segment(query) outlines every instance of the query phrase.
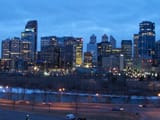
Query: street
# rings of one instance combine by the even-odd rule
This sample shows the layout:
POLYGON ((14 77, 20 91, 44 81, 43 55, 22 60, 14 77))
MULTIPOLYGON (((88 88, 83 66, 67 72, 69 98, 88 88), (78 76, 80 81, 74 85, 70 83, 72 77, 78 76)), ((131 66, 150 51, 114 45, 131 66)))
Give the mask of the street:
MULTIPOLYGON (((73 113, 79 115, 88 115, 92 116, 96 114, 97 116, 101 116, 106 114, 119 114, 126 113, 135 116, 136 119, 145 120, 159 120, 160 118, 160 108, 152 104, 147 104, 147 106, 145 107, 139 107, 138 104, 112 104, 92 103, 64 103, 60 102, 50 103, 33 103, 35 104, 29 103, 19 103, 8 100, 2 99, 0 101, 0 120, 8 120, 16 117, 16 120, 22 120, 26 118, 24 117, 28 114, 30 115, 31 119, 36 120, 46 120, 46 116, 47 118, 47 120, 63 120, 65 116, 66 113, 73 113), (118 109, 122 108, 125 110, 123 111, 117 110, 118 107, 118 109), (112 110, 116 109, 116 111, 114 111, 112 110), (135 114, 138 113, 138 115, 135 114), (28 112, 29 110, 29 114, 28 112)), ((119 119, 118 119, 116 120, 121 120, 119 119)))
POLYGON ((64 119, 63 115, 62 117, 55 116, 51 115, 53 116, 49 115, 43 115, 39 113, 35 113, 25 112, 19 112, 17 111, 0 109, 0 120, 26 120, 26 116, 28 113, 30 120, 64 120, 64 119))

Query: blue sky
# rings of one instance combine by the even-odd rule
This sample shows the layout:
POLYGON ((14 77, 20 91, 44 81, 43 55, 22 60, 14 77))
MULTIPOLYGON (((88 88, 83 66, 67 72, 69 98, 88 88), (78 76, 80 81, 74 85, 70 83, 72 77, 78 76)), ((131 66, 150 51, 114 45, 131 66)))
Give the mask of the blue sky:
POLYGON ((58 36, 69 36, 71 35, 77 37, 84 37, 84 46, 86 49, 86 45, 89 41, 89 37, 94 33, 97 37, 97 42, 101 41, 101 36, 105 33, 108 35, 113 35, 116 39, 119 47, 122 39, 133 39, 133 34, 138 33, 139 29, 139 23, 145 20, 148 20, 156 23, 156 38, 160 40, 160 9, 159 4, 160 6, 160 0, 0 0, 1 7, 0 8, 0 41, 7 38, 11 38, 15 36, 20 37, 21 32, 22 32, 27 21, 34 19, 38 20, 38 33, 39 31, 38 38, 39 36, 38 42, 38 46, 40 46, 40 37, 43 36, 55 35, 58 36))

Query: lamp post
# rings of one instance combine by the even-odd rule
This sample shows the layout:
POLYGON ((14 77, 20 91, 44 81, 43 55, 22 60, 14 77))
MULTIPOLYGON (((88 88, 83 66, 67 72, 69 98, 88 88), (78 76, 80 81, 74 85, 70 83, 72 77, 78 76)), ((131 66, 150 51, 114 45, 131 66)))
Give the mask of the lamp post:
POLYGON ((94 94, 96 95, 96 102, 99 103, 99 98, 98 100, 99 96, 99 93, 94 94))
POLYGON ((158 104, 158 108, 159 107, 160 101, 160 93, 157 94, 158 99, 158 103, 157 101, 158 104))
POLYGON ((65 93, 65 88, 59 88, 59 90, 58 90, 60 94, 60 102, 62 102, 62 96, 64 91, 65 93))

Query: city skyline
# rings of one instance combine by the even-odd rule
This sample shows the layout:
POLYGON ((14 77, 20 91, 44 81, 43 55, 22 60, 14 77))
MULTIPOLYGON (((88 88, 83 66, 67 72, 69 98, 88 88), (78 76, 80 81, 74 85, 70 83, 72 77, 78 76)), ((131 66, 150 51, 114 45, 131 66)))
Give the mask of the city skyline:
POLYGON ((40 50, 40 37, 47 36, 53 36, 51 35, 60 36, 75 36, 84 38, 84 47, 86 50, 86 45, 89 41, 90 36, 94 33, 97 37, 97 42, 101 41, 102 34, 113 35, 117 41, 117 46, 120 47, 121 40, 125 39, 129 39, 133 40, 133 35, 139 31, 139 23, 145 20, 154 22, 156 27, 156 40, 160 39, 159 27, 160 25, 160 18, 158 15, 158 10, 160 9, 158 5, 160 2, 156 0, 152 0, 151 2, 147 2, 144 0, 139 1, 139 0, 132 1, 126 0, 122 2, 116 2, 116 0, 110 1, 99 1, 97 0, 93 1, 89 0, 84 2, 83 0, 75 2, 72 0, 65 2, 61 0, 54 0, 54 2, 50 0, 45 1, 33 1, 30 4, 27 0, 22 1, 18 0, 12 1, 7 0, 5 1, 0 1, 3 6, 1 8, 1 15, 2 15, 0 24, 1 30, 1 41, 7 38, 11 38, 15 36, 20 37, 21 32, 24 31, 24 26, 28 20, 38 20, 38 50, 40 50), (10 10, 7 9, 10 8, 10 10))

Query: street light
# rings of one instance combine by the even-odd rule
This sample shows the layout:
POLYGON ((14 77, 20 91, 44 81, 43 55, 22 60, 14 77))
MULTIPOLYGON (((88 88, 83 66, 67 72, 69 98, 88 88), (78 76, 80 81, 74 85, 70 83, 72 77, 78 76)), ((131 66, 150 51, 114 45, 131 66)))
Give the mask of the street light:
POLYGON ((94 94, 96 95, 96 102, 100 103, 98 102, 101 102, 99 100, 100 94, 98 93, 94 94))
POLYGON ((99 95, 97 92, 96 94, 97 98, 99 95))
POLYGON ((59 90, 58 90, 60 93, 60 102, 62 102, 62 95, 64 91, 65 93, 65 88, 59 88, 59 90))

